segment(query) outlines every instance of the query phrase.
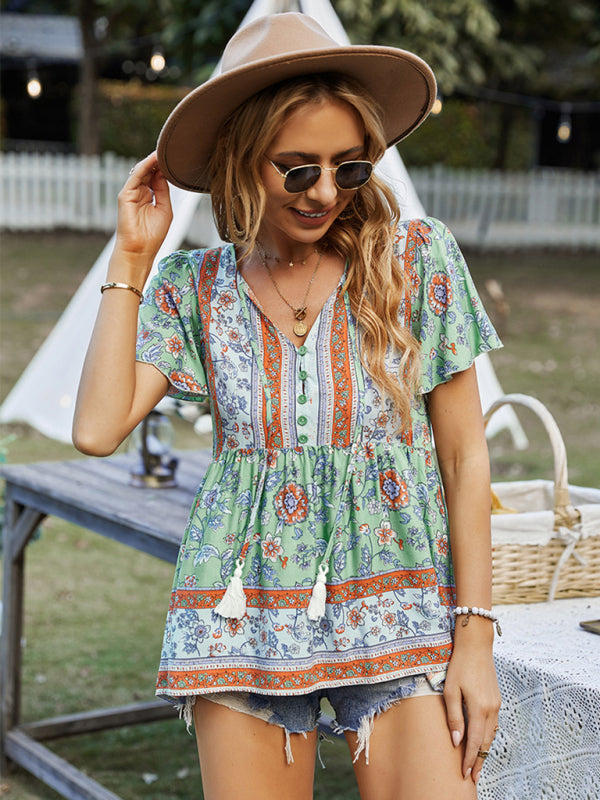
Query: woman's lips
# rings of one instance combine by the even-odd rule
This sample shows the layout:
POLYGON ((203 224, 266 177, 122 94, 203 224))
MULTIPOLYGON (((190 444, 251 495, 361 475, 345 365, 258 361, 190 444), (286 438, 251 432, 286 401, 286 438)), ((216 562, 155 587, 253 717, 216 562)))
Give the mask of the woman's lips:
POLYGON ((289 209, 292 211, 296 219, 305 225, 310 225, 317 226, 321 225, 330 217, 334 210, 333 208, 319 211, 309 211, 293 208, 289 209))

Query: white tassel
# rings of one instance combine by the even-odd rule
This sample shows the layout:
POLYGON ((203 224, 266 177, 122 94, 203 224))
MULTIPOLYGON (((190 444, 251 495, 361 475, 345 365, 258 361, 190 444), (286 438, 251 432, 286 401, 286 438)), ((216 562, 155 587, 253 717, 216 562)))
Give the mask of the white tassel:
POLYGON ((308 618, 312 621, 317 621, 324 616, 325 612, 326 594, 326 577, 330 567, 325 563, 320 563, 317 578, 312 590, 311 597, 308 608, 307 613, 308 618))
POLYGON ((226 618, 242 619, 246 613, 246 599, 241 578, 242 574, 243 560, 237 558, 236 567, 225 593, 219 604, 215 608, 215 613, 226 618))

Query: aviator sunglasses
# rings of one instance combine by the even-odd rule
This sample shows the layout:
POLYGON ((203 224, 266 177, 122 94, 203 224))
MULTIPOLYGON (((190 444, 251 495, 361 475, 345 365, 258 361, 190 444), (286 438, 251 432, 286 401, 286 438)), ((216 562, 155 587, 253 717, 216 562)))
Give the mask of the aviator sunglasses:
POLYGON ((361 160, 344 162, 335 167, 330 168, 315 164, 304 165, 292 168, 284 172, 272 161, 267 156, 267 159, 276 170, 284 179, 284 189, 290 193, 298 193, 306 191, 317 183, 323 171, 333 172, 336 185, 342 190, 355 190, 366 184, 370 179, 374 166, 371 162, 361 160))

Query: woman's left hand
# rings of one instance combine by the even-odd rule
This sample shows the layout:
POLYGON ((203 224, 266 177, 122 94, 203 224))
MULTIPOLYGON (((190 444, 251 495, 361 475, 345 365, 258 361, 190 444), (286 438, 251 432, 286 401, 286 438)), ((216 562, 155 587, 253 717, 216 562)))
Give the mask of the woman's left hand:
MULTIPOLYGON (((486 635, 482 638, 461 636, 466 629, 459 630, 460 622, 458 622, 454 650, 448 669, 444 691, 448 724, 453 742, 456 747, 466 737, 462 771, 465 778, 471 777, 475 783, 479 781, 485 757, 477 754, 490 750, 497 728, 501 701, 491 647, 486 635)), ((468 627, 490 626, 489 620, 471 617, 468 627)))

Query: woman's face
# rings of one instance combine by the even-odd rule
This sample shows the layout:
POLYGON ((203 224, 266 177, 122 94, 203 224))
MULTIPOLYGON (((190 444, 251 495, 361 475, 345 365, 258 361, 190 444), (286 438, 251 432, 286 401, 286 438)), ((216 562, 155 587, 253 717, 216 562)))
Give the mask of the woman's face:
POLYGON ((338 216, 351 201, 357 190, 341 190, 336 185, 333 172, 322 171, 318 181, 303 193, 291 194, 284 189, 284 178, 270 162, 274 162, 282 173, 294 167, 316 163, 324 167, 335 167, 344 161, 361 160, 365 157, 365 132, 361 118, 351 106, 343 101, 326 100, 308 103, 296 109, 290 114, 267 150, 261 169, 261 175, 266 194, 266 206, 260 230, 261 241, 271 249, 280 252, 301 243, 313 244, 322 238, 338 216))

